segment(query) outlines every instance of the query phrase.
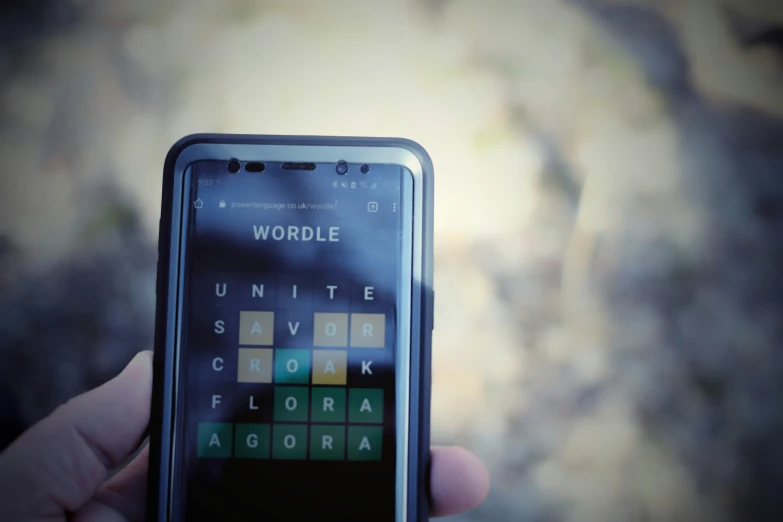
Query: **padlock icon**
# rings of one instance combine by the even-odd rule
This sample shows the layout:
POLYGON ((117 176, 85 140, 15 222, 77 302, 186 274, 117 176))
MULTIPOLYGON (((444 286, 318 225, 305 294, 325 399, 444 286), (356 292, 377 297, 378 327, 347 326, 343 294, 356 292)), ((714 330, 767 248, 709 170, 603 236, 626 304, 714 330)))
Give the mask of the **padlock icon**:
POLYGON ((224 208, 226 207, 226 203, 225 200, 220 200, 219 205, 220 208, 224 208))

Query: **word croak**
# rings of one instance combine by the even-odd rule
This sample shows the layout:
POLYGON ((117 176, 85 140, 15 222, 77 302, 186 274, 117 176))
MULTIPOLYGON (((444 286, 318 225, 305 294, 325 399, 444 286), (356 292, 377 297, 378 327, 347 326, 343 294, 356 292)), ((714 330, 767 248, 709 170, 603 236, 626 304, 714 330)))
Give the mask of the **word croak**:
POLYGON ((296 226, 286 226, 254 225, 253 227, 255 240, 266 240, 270 239, 278 241, 310 241, 312 240, 322 242, 339 242, 339 227, 329 227, 322 230, 322 227, 296 226))

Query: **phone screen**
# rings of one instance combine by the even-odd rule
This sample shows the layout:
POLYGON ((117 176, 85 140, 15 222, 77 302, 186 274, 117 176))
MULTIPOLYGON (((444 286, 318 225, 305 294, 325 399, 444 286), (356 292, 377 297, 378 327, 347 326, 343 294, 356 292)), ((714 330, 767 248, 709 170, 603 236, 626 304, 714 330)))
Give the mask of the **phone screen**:
POLYGON ((293 170, 280 163, 264 163, 262 172, 229 172, 225 161, 199 161, 190 167, 190 197, 185 246, 179 361, 178 424, 179 449, 174 455, 178 487, 175 493, 181 519, 293 521, 310 520, 393 520, 395 507, 396 432, 395 375, 400 287, 406 283, 401 276, 402 209, 401 188, 405 169, 392 165, 348 166, 348 173, 338 176, 335 162, 293 170))

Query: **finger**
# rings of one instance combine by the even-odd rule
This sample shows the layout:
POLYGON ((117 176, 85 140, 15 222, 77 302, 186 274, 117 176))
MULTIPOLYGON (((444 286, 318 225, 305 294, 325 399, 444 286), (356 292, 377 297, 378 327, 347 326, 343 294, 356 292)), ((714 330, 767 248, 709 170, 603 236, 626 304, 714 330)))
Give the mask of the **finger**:
POLYGON ((82 507, 72 518, 73 522, 139 522, 144 521, 146 501, 146 490, 149 455, 149 448, 147 444, 142 450, 129 464, 104 484, 87 504, 82 507))
POLYGON ((483 464, 475 455, 464 449, 456 447, 433 447, 431 454, 431 515, 436 517, 450 515, 470 510, 481 504, 488 494, 490 481, 488 472, 483 464))
POLYGON ((127 459, 138 446, 149 420, 152 379, 152 363, 151 352, 142 352, 136 356, 120 375, 107 383, 66 403, 15 441, 0 457, 0 510, 9 510, 12 516, 0 517, 6 520, 52 517, 77 510, 91 498, 105 480, 109 472, 127 459))

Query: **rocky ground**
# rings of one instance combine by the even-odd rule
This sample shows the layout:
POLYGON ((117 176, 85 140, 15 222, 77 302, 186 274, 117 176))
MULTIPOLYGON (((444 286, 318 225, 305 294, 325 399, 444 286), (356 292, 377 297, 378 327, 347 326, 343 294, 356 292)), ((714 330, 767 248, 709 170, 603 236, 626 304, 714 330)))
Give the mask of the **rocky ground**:
POLYGON ((434 436, 438 443, 462 443, 486 459, 495 483, 488 503, 462 520, 665 521, 780 520, 783 453, 780 448, 783 292, 781 218, 783 199, 783 10, 777 2, 734 0, 535 0, 366 2, 229 1, 39 2, 6 10, 0 73, 0 199, 2 313, 0 329, 3 435, 8 439, 68 397, 106 379, 151 342, 160 167, 166 150, 178 137, 194 131, 398 135, 414 138, 430 149, 436 165, 436 289, 434 436))

